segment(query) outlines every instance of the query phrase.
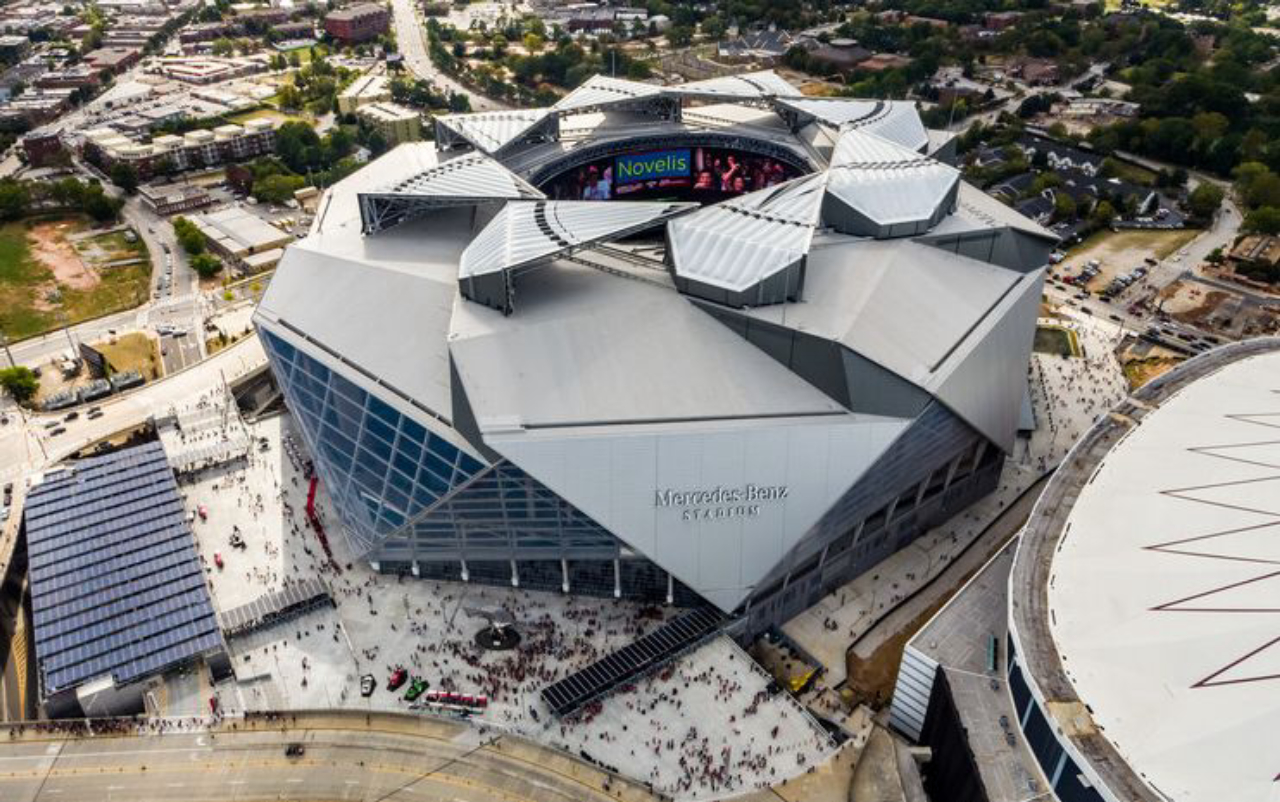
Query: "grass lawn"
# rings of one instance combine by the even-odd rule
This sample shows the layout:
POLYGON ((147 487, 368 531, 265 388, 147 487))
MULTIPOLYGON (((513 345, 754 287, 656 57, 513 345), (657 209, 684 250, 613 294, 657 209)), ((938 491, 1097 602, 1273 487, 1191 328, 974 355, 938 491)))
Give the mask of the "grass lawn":
POLYGON ((1054 354, 1066 357, 1080 357, 1079 347, 1073 332, 1057 326, 1038 326, 1035 333, 1033 350, 1038 353, 1054 354))
POLYGON ((45 331, 56 326, 57 322, 51 312, 40 308, 42 299, 41 286, 53 280, 52 272, 31 257, 25 226, 19 222, 0 225, 0 330, 13 341, 45 331))
POLYGON ((159 378, 161 362, 157 344, 152 338, 142 333, 132 333, 116 337, 114 342, 102 341, 92 345, 103 354, 116 372, 137 370, 149 381, 159 378))
POLYGON ((1157 176, 1155 172, 1144 167, 1113 159, 1117 173, 1116 177, 1143 186, 1154 186, 1157 176))
POLYGON ((80 240, 75 243, 76 249, 85 260, 97 264, 133 258, 141 258, 147 256, 147 250, 141 239, 135 236, 133 242, 129 242, 124 232, 114 232, 80 240))
POLYGON ((91 290, 63 290, 61 304, 69 319, 73 323, 132 308, 145 303, 149 296, 151 264, 147 261, 140 264, 111 268, 101 271, 101 283, 91 290))
POLYGON ((53 330, 63 325, 62 314, 70 324, 138 306, 147 300, 149 293, 150 266, 148 262, 100 271, 100 283, 89 289, 73 289, 57 283, 51 269, 33 257, 24 222, 13 222, 0 226, 0 329, 12 342, 53 330))

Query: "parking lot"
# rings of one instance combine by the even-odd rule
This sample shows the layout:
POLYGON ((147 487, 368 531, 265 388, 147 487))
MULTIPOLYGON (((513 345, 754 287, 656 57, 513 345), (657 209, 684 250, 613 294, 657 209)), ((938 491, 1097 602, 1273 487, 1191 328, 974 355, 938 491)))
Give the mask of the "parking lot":
POLYGON ((1090 262, 1097 261, 1099 270, 1086 286, 1091 293, 1101 293, 1113 280, 1145 264, 1147 258, 1154 258, 1163 268, 1152 270, 1145 278, 1147 282, 1161 287, 1188 266, 1181 254, 1185 247, 1199 232, 1195 230, 1157 231, 1133 231, 1106 232, 1092 236, 1080 246, 1072 250, 1053 272, 1063 276, 1078 276, 1090 262))

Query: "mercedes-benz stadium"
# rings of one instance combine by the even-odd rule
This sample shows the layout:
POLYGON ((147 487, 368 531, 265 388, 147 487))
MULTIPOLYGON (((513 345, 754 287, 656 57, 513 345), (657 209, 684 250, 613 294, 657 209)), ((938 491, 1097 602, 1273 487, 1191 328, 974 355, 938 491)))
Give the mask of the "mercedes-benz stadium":
POLYGON ((254 318, 285 400, 295 416, 352 551, 381 569, 417 576, 689 604, 709 603, 754 631, 789 617, 993 489, 1024 414, 1028 361, 1052 234, 966 183, 949 161, 952 138, 926 129, 912 103, 808 97, 769 72, 664 87, 597 76, 549 108, 440 116, 433 143, 403 144, 325 192, 308 237, 289 247, 254 318))

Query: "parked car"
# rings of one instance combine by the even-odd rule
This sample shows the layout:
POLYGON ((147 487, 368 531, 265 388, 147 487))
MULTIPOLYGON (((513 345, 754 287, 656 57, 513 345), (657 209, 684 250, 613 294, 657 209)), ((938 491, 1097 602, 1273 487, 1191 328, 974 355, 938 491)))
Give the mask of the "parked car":
POLYGON ((408 680, 408 673, 406 669, 402 667, 397 667, 388 678, 387 691, 394 691, 401 687, 408 680))
POLYGON ((374 677, 371 673, 361 676, 360 683, 361 696, 370 697, 374 692, 376 688, 376 682, 374 677))

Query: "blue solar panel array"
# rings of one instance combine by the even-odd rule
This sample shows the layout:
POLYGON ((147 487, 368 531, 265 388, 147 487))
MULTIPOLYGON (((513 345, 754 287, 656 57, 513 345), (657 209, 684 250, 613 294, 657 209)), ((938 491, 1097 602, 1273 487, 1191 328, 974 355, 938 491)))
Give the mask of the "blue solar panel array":
POLYGON ((24 508, 36 650, 45 697, 109 673, 120 686, 224 646, 178 489, 161 444, 152 443, 77 462, 72 468, 47 475, 28 495, 24 508))

